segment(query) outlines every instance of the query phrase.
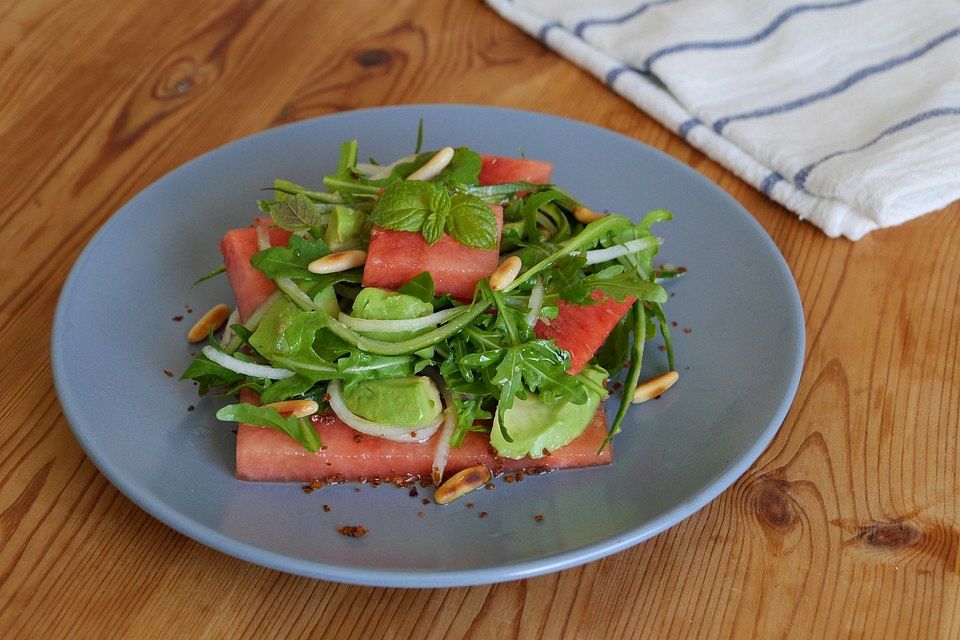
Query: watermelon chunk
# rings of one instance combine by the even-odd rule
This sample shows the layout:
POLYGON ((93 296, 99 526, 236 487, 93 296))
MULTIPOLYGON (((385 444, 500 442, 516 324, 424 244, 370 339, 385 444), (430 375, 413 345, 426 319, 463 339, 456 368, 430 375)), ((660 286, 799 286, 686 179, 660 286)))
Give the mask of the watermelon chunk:
POLYGON ((502 184, 521 181, 542 184, 549 183, 554 164, 549 162, 523 158, 513 158, 485 155, 481 155, 482 164, 479 179, 480 185, 487 185, 502 184))
MULTIPOLYGON (((229 230, 220 243, 220 249, 223 256, 229 282, 234 294, 241 321, 245 321, 276 289, 275 284, 251 265, 250 258, 258 252, 257 236, 254 228, 248 227, 229 230)), ((271 228, 268 232, 272 246, 286 245, 291 233, 280 228, 271 228)), ((265 224, 262 220, 258 219, 254 224, 265 224)))
POLYGON ((558 317, 551 320, 541 319, 534 327, 535 334, 542 339, 554 339, 557 345, 571 354, 571 365, 567 373, 576 374, 585 366, 604 342, 620 319, 626 315, 636 298, 629 296, 621 303, 597 290, 593 290, 590 297, 599 302, 593 305, 581 306, 568 303, 561 300, 558 306, 558 317))
MULTIPOLYGON (((429 272, 433 278, 438 295, 446 293, 460 300, 471 301, 478 281, 488 276, 497 268, 499 260, 498 248, 487 250, 468 247, 445 234, 434 245, 429 245, 419 232, 398 231, 373 227, 363 274, 363 286, 395 290, 424 271, 429 272)), ((502 207, 490 206, 496 216, 498 227, 498 245, 503 223, 502 207)))
MULTIPOLYGON (((418 476, 429 478, 439 434, 423 443, 394 443, 380 438, 362 435, 345 425, 331 411, 313 416, 312 421, 325 448, 312 454, 286 435, 271 429, 241 423, 237 433, 236 460, 236 477, 242 480, 268 482, 309 482, 315 479, 333 481, 374 480, 392 482, 418 476)), ((499 457, 491 450, 487 436, 474 432, 468 433, 461 447, 451 448, 445 471, 446 477, 466 467, 484 464, 496 474, 520 472, 536 473, 561 468, 577 468, 609 464, 612 460, 611 448, 606 446, 601 454, 597 453, 606 435, 606 419, 602 404, 593 419, 579 438, 548 456, 535 460, 529 458, 517 460, 499 457)), ((252 401, 253 394, 245 390, 241 395, 241 400, 252 401)))

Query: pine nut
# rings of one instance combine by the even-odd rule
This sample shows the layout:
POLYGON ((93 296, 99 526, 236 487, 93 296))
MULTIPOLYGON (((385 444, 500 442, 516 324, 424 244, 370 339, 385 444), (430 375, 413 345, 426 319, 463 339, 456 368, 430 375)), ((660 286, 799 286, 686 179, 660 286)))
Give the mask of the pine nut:
POLYGON ((408 180, 419 180, 424 181, 429 180, 435 177, 449 164, 453 157, 454 153, 454 149, 448 146, 441 149, 423 165, 407 177, 408 180))
POLYGON ((345 250, 331 253, 311 262, 308 266, 309 271, 316 274, 322 274, 335 273, 362 266, 366 260, 366 252, 362 250, 345 250))
POLYGON ((574 218, 581 223, 586 224, 602 219, 604 215, 583 206, 578 206, 573 209, 574 218))
POLYGON ((667 390, 677 382, 679 378, 679 374, 675 371, 670 371, 638 385, 633 394, 632 403, 641 403, 654 398, 660 395, 667 390))
POLYGON ((501 290, 511 283, 518 275, 522 266, 520 258, 516 256, 510 256, 502 263, 498 267, 490 277, 489 282, 491 290, 496 291, 501 290))
POLYGON ((435 490, 434 499, 439 504, 447 504, 468 493, 481 487, 491 479, 491 472, 484 464, 464 469, 452 476, 435 490))
POLYGON ((281 414, 301 418, 311 416, 319 411, 319 406, 316 401, 307 399, 296 399, 276 402, 265 405, 262 407, 271 407, 281 414))
POLYGON ((225 323, 230 315, 230 308, 225 304, 218 304, 201 316, 187 333, 187 340, 192 343, 196 343, 206 339, 211 331, 217 329, 225 323))

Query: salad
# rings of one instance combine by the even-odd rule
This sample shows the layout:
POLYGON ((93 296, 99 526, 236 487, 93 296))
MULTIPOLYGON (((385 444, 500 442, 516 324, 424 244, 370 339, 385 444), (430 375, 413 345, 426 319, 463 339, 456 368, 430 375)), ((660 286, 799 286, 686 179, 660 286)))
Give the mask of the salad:
POLYGON ((429 478, 438 485, 437 502, 449 501, 485 483, 495 474, 604 464, 612 461, 610 440, 619 432, 630 403, 656 397, 677 380, 667 319, 661 306, 669 298, 660 281, 681 275, 683 268, 653 267, 661 241, 651 227, 672 217, 665 209, 650 210, 638 224, 622 214, 595 212, 549 181, 552 164, 538 160, 486 156, 465 147, 420 151, 422 132, 414 154, 387 164, 359 161, 357 141, 343 142, 335 172, 323 177, 323 189, 313 189, 278 178, 252 226, 228 231, 220 246, 225 262, 197 282, 226 272, 236 299, 236 311, 218 305, 192 328, 190 340, 210 339, 181 376, 196 383, 202 396, 211 390, 240 399, 217 411, 219 420, 238 422, 237 476, 246 480, 320 482, 373 479, 403 483, 429 478), (659 334, 666 349, 669 371, 641 385, 640 374, 645 342, 659 334), (624 371, 620 406, 609 421, 603 409, 610 382, 624 371))

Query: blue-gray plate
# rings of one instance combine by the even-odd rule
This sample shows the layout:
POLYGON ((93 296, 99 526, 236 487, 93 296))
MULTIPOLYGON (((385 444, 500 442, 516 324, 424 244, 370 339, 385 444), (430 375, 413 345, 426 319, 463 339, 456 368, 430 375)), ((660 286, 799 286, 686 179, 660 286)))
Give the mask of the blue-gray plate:
MULTIPOLYGON (((346 583, 411 587, 456 586, 526 578, 592 561, 637 544, 696 512, 741 476, 775 436, 795 393, 802 366, 805 322, 793 277, 774 244, 754 219, 723 191, 686 166, 634 140, 591 125, 538 113, 467 105, 412 105, 340 113, 272 129, 213 150, 165 176, 124 205, 96 234, 77 261, 62 291, 54 321, 52 351, 55 382, 64 412, 85 452, 117 488, 149 513, 185 535, 228 554, 283 571, 346 583), (315 186, 335 165, 340 141, 358 138, 362 155, 385 161, 411 153, 421 117, 425 124, 425 148, 465 145, 488 153, 546 159, 555 162, 554 180, 593 208, 639 216, 653 208, 669 208, 676 218, 656 228, 665 241, 660 259, 686 266, 689 274, 667 286, 673 294, 666 307, 673 326, 680 380, 663 398, 630 408, 623 433, 614 440, 615 463, 608 467, 546 474, 476 492, 446 507, 422 503, 430 488, 413 497, 392 486, 340 485, 306 494, 299 484, 253 484, 233 478, 234 426, 214 419, 221 399, 197 397, 194 385, 176 380, 197 348, 183 338, 194 318, 214 304, 232 300, 224 277, 193 287, 193 281, 221 263, 217 245, 225 229, 246 225, 257 212, 255 202, 276 176, 315 186), (339 535, 339 526, 362 524, 370 533, 357 539, 339 535)), ((665 353, 650 345, 645 360, 645 376, 666 370, 665 353)))

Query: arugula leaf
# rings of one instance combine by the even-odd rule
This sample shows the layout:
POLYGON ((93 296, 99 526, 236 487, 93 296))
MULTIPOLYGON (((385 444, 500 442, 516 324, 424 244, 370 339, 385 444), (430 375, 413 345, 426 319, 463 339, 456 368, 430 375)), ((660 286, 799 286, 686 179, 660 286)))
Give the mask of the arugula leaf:
POLYGON ((495 215, 487 203, 477 197, 466 194, 461 193, 453 195, 450 199, 451 205, 446 222, 446 230, 448 234, 466 246, 483 249, 492 249, 497 247, 497 235, 498 229, 495 215))
POLYGON ((421 150, 423 141, 424 125, 424 121, 422 117, 419 120, 417 132, 416 143, 415 147, 414 154, 419 154, 421 150))
POLYGON ((268 404, 285 400, 293 397, 303 395, 315 384, 310 378, 300 375, 295 376, 276 381, 269 385, 262 393, 259 400, 263 404, 268 404))
POLYGON ((521 360, 520 348, 515 346, 507 349, 495 370, 492 382, 498 389, 498 425, 502 435, 507 442, 513 442, 504 424, 504 415, 513 405, 515 397, 526 398, 527 394, 522 383, 522 375, 520 366, 521 360))
POLYGON ((245 376, 224 367, 212 361, 200 352, 194 359, 180 377, 180 380, 195 380, 198 384, 198 391, 200 395, 206 395, 211 388, 228 387, 244 380, 245 376))
POLYGON ((302 445, 307 451, 314 452, 320 449, 321 442, 316 432, 308 419, 300 419, 292 417, 284 417, 272 407, 260 407, 245 403, 239 403, 222 407, 215 415, 221 421, 240 422, 270 428, 285 433, 302 445))
POLYGON ((657 320, 667 353, 668 359, 668 366, 670 371, 676 371, 674 350, 667 319, 660 304, 654 303, 649 304, 657 320))
POLYGON ((221 265, 207 273, 202 276, 195 281, 192 286, 195 286, 220 274, 226 272, 226 268, 225 265, 221 265))
POLYGON ((537 213, 541 207, 553 202, 557 202, 565 204, 569 207, 575 206, 576 202, 569 197, 566 193, 558 189, 553 188, 530 195, 526 198, 520 213, 525 228, 526 236, 530 241, 539 242, 542 237, 537 227, 537 213))
POLYGON ((562 397, 573 404, 581 404, 587 401, 587 393, 577 377, 566 372, 570 365, 569 354, 561 349, 551 340, 533 340, 520 347, 521 363, 521 373, 526 387, 534 391, 539 391, 542 399, 549 404, 558 397, 562 397))
POLYGON ((410 295, 426 303, 433 303, 436 292, 434 281, 429 271, 423 271, 398 289, 399 293, 410 295))
POLYGON ((290 237, 287 247, 279 246, 271 247, 252 256, 250 263, 268 278, 273 279, 280 277, 286 277, 299 280, 326 280, 326 274, 313 274, 306 268, 311 262, 330 253, 329 248, 323 240, 319 239, 311 241, 296 235, 290 237))
POLYGON ((454 183, 464 185, 477 185, 482 167, 482 161, 480 155, 466 147, 457 147, 450 162, 434 181, 445 183, 454 183))
MULTIPOLYGON (((633 325, 632 306, 631 311, 618 321, 608 337, 595 354, 596 362, 608 372, 611 378, 616 377, 622 369, 628 357, 630 345, 630 337, 633 325)), ((643 335, 638 339, 644 339, 643 335)))
POLYGON ((476 424, 480 420, 486 420, 491 418, 492 414, 483 407, 483 398, 454 393, 454 406, 457 417, 457 422, 450 440, 451 446, 457 447, 461 446, 467 433, 472 431, 486 433, 490 431, 489 427, 483 424, 476 424))
POLYGON ((605 276, 602 272, 584 278, 584 285, 592 290, 597 289, 619 301, 623 301, 629 295, 639 300, 659 303, 666 302, 668 295, 661 285, 643 279, 638 274, 625 271, 611 276, 605 276))
POLYGON ((390 378, 400 378, 413 376, 420 372, 430 362, 411 355, 405 356, 378 356, 357 350, 351 352, 349 356, 340 358, 336 363, 338 371, 345 382, 345 389, 363 381, 390 378))

